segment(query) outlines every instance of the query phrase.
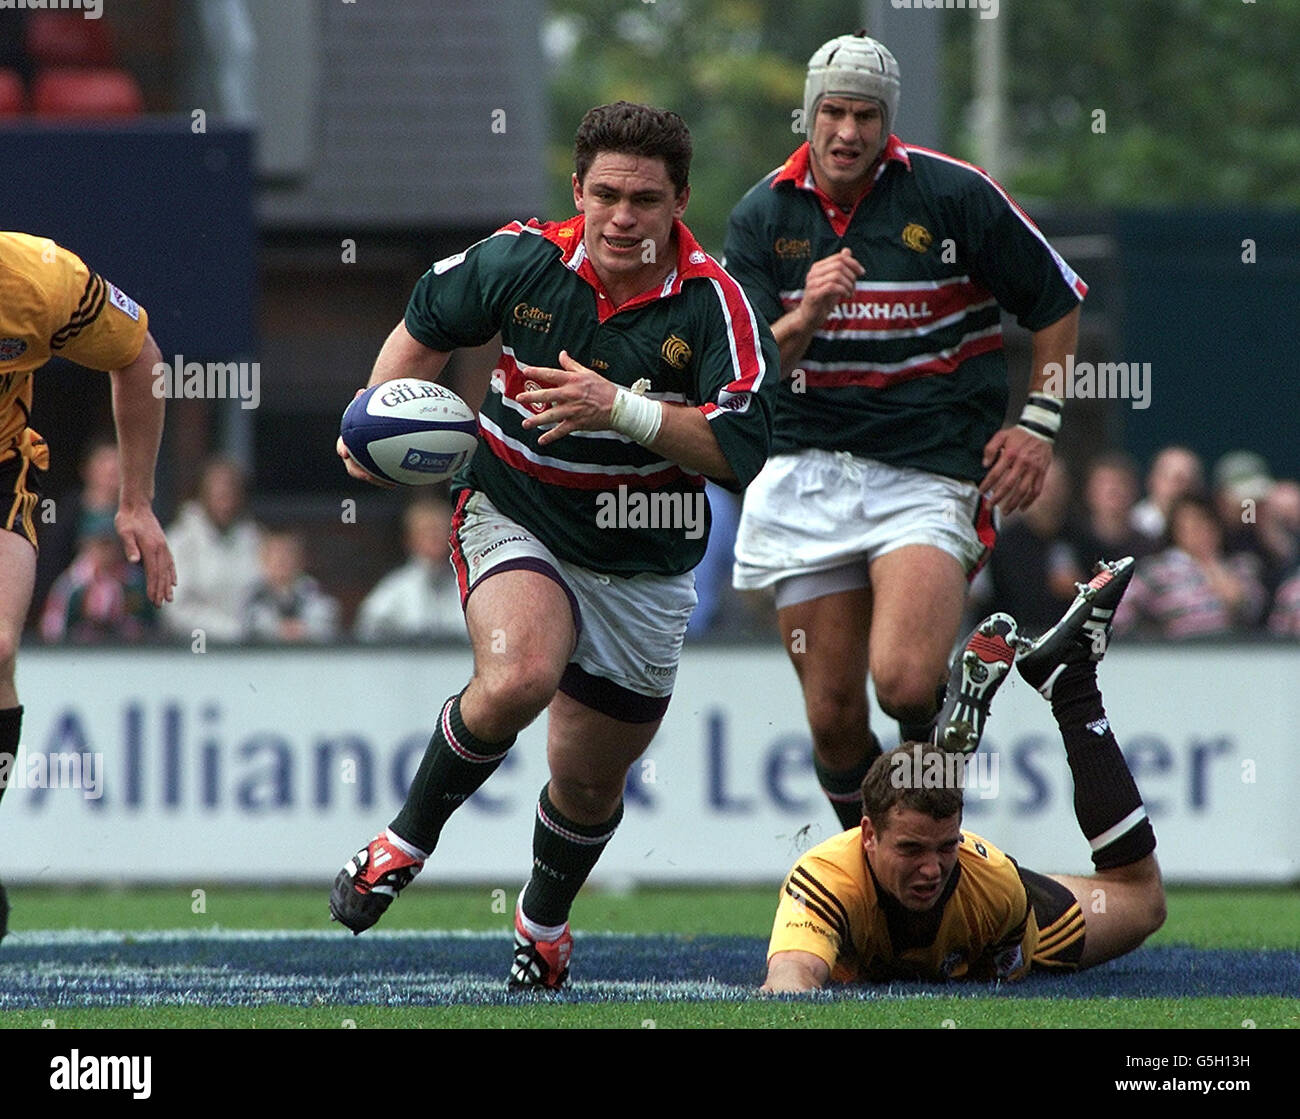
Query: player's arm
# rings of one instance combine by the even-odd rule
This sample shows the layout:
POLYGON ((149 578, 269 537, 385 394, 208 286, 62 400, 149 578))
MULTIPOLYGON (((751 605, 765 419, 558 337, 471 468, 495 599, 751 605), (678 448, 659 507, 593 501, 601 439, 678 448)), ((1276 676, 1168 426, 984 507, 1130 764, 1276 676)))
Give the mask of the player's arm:
POLYGON ((560 351, 560 369, 520 367, 527 375, 549 387, 517 395, 523 405, 546 405, 546 411, 523 420, 523 428, 548 427, 538 440, 544 446, 576 430, 613 430, 689 470, 733 489, 743 488, 758 473, 767 457, 771 440, 771 401, 775 388, 776 350, 769 332, 765 330, 736 280, 721 272, 712 286, 717 301, 700 303, 701 325, 707 340, 694 360, 692 396, 701 404, 679 404, 656 400, 621 387, 575 361, 566 351, 560 351))
POLYGON ((165 417, 165 400, 154 393, 154 370, 162 355, 148 331, 137 359, 119 369, 111 371, 112 403, 121 464, 119 508, 114 521, 129 562, 143 562, 149 598, 156 606, 172 599, 176 580, 175 564, 162 529, 152 509, 155 471, 165 417))
MULTIPOLYGON (((960 262, 1032 336, 1030 393, 1041 392, 1048 386, 1047 366, 1057 362, 1062 367, 1077 345, 1079 308, 1088 288, 1003 190, 988 177, 972 170, 962 187, 940 201, 943 220, 955 233, 960 262)), ((1015 426, 995 433, 984 449, 983 463, 987 473, 979 485, 1006 514, 1028 506, 1039 495, 1052 454, 1051 426, 1030 415, 1027 420, 1047 429, 1041 438, 1026 427, 1015 426)))
POLYGON ((724 247, 724 267, 743 288, 754 309, 769 323, 779 349, 781 378, 789 377, 806 352, 814 335, 840 300, 852 295, 855 282, 865 271, 846 248, 812 264, 804 278, 802 299, 797 307, 785 312, 781 297, 781 270, 771 251, 773 230, 752 203, 752 192, 731 212, 724 247))
MULTIPOLYGON (((437 382, 454 349, 482 344, 498 332, 519 267, 511 254, 519 245, 518 236, 502 236, 505 230, 434 264, 417 283, 409 299, 404 317, 386 339, 376 360, 367 388, 405 376, 437 382)), ((351 459, 339 438, 335 446, 350 476, 388 489, 392 484, 371 476, 351 459)))
POLYGON ((806 352, 816 331, 821 328, 830 313, 841 301, 852 297, 856 281, 865 271, 848 247, 811 265, 807 275, 800 304, 770 325, 780 351, 782 379, 789 377, 806 352))
POLYGON ((657 436, 646 445, 651 450, 691 471, 723 484, 735 484, 738 480, 707 419, 697 408, 684 405, 664 403, 662 423, 657 436))
MULTIPOLYGON (((1018 425, 998 431, 985 447, 983 461, 987 473, 980 485, 981 492, 988 493, 1005 515, 1031 504, 1041 491, 1045 475, 1053 457, 1053 443, 1018 425)), ((1030 394, 1046 392, 1050 376, 1046 368, 1054 364, 1058 370, 1064 368, 1067 355, 1076 352, 1080 309, 1077 305, 1057 321, 1032 333, 1032 364, 1029 390, 1030 394)))
POLYGON ((398 323, 383 345, 376 360, 366 388, 391 380, 406 377, 437 381, 452 354, 430 348, 412 337, 403 321, 398 323))
POLYGON ((816 990, 827 985, 843 950, 854 943, 854 921, 865 916, 865 910, 850 878, 833 859, 824 859, 811 852, 795 866, 782 885, 768 947, 768 971, 761 991, 771 993, 816 990))
POLYGON ((51 295, 45 312, 52 314, 51 349, 62 357, 110 374, 112 403, 121 467, 119 506, 114 522, 129 561, 143 564, 148 596, 156 606, 172 599, 176 580, 175 565, 162 529, 153 512, 154 478, 165 415, 165 399, 155 391, 155 371, 162 357, 148 329, 148 314, 131 298, 92 270, 75 254, 49 241, 41 259, 53 267, 46 284, 51 295))
MULTIPOLYGON (((399 378, 410 377, 433 381, 438 380, 450 357, 450 353, 430 348, 412 337, 403 321, 398 323, 385 341, 376 359, 366 388, 399 378)), ((349 476, 385 488, 394 488, 392 484, 371 475, 352 459, 340 436, 336 442, 336 452, 342 460, 349 476)), ((366 390, 358 389, 356 396, 366 390)))
POLYGON ((822 989, 829 981, 831 972, 828 964, 820 957, 808 952, 790 950, 775 953, 769 960, 765 982, 760 989, 760 993, 788 993, 822 989))
MULTIPOLYGON (((551 387, 518 394, 517 400, 524 405, 547 404, 547 411, 523 420, 524 429, 554 424, 538 438, 539 445, 545 446, 576 430, 620 430, 621 417, 614 415, 619 391, 617 385, 573 359, 566 351, 560 351, 560 369, 520 365, 521 372, 551 387)), ((646 400, 648 408, 661 408, 658 430, 651 436, 637 438, 635 433, 627 433, 638 443, 691 471, 721 482, 736 482, 735 475, 703 413, 693 406, 646 400)))

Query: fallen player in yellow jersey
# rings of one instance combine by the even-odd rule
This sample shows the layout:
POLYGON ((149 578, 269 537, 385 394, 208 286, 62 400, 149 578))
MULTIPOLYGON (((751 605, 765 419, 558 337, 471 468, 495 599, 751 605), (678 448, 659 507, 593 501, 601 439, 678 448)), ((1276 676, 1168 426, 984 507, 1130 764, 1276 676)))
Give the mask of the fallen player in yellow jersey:
POLYGON ((1089 967, 1134 950, 1164 922, 1165 902, 1152 829, 1135 784, 1108 724, 1096 682, 1096 665, 1104 654, 1114 611, 1133 572, 1132 557, 1100 567, 1058 624, 1034 643, 1023 642, 1015 663, 1021 675, 1052 703, 1075 784, 1075 809, 1097 871, 1092 876, 1042 875, 1024 868, 980 836, 961 830, 962 782, 929 780, 933 772, 947 772, 949 756, 933 744, 906 744, 876 760, 863 783, 862 824, 807 851, 784 882, 769 948, 765 993, 817 990, 832 982, 868 982, 895 979, 1019 979, 1032 968, 1062 971, 1089 967))

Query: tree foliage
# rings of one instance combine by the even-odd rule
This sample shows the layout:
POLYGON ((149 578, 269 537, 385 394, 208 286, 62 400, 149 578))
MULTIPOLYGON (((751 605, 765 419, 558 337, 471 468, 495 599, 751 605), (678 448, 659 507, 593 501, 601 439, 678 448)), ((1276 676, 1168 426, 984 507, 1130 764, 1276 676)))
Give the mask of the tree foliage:
MULTIPOLYGON (((1012 160, 1003 178, 1021 197, 1067 204, 1129 205, 1300 204, 1300 0, 1000 0, 998 20, 1005 20, 1012 160)), ((807 59, 820 43, 861 25, 862 4, 855 0, 551 0, 545 34, 551 60, 551 217, 570 212, 571 139, 582 114, 593 105, 624 98, 672 108, 685 118, 696 142, 688 223, 709 251, 720 254, 727 214, 747 188, 782 161, 805 137, 795 129, 807 59)), ((969 11, 930 11, 914 17, 944 19, 945 147, 974 159, 970 128, 976 20, 969 11)))
MULTIPOLYGON (((1007 185, 1021 194, 1071 203, 1150 206, 1227 204, 1300 205, 1300 3, 1295 0, 1144 0, 1081 4, 1074 0, 1003 0, 1002 15, 1009 20, 1007 53, 1012 116, 1009 133, 1014 155, 1007 185), (1096 110, 1103 110, 1105 131, 1099 131, 1096 110)), ((950 72, 970 74, 969 35, 948 38, 950 72)), ((968 80, 949 89, 950 106, 971 88, 968 80)), ((959 116, 954 141, 959 150, 969 145, 959 116)))
POLYGON ((770 0, 552 0, 547 34, 552 58, 550 167, 553 186, 551 215, 571 212, 572 137, 582 116, 591 106, 621 99, 650 103, 679 112, 691 129, 695 152, 691 178, 692 194, 686 220, 707 250, 720 256, 729 209, 756 180, 782 162, 805 139, 792 129, 802 98, 806 61, 820 43, 859 25, 857 2, 791 4, 770 0))

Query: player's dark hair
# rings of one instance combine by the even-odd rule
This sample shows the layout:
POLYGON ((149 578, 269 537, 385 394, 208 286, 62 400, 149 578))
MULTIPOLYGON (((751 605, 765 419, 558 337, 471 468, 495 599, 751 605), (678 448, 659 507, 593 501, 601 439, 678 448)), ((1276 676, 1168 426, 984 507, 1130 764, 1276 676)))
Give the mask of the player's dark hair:
POLYGON ((884 831, 889 811, 897 806, 913 809, 937 820, 944 820, 963 811, 963 793, 960 785, 942 785, 934 787, 922 779, 922 774, 933 763, 926 762, 929 755, 938 755, 939 771, 946 771, 948 754, 932 742, 923 743, 909 742, 882 754, 872 765, 862 783, 861 790, 864 816, 871 820, 877 832, 884 831), (922 773, 916 773, 919 758, 922 773))
POLYGON ((675 112, 623 101, 591 108, 583 118, 575 137, 575 169, 579 184, 584 184, 587 173, 598 154, 608 152, 662 159, 669 178, 679 196, 687 187, 692 153, 692 140, 685 122, 675 112))

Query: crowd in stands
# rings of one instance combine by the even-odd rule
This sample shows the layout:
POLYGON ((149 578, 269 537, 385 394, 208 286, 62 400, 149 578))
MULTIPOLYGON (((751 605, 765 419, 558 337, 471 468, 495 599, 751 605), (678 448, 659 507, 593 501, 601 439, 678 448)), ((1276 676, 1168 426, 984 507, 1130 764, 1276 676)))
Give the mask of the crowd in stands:
MULTIPOLYGON (((1122 452, 1105 452, 1090 460, 1076 481, 1058 459, 1032 507, 1003 521, 993 556, 971 585, 971 619, 998 609, 1011 613, 1030 634, 1050 628, 1100 558, 1138 556, 1136 572, 1116 618, 1115 633, 1176 639, 1264 632, 1300 640, 1300 481, 1274 479, 1264 458, 1246 450, 1223 455, 1209 471, 1190 447, 1170 446, 1156 454, 1143 481, 1135 461, 1122 452)), ((81 643, 173 639, 191 644, 200 632, 205 642, 322 643, 348 637, 363 641, 466 640, 455 576, 449 561, 450 503, 440 494, 418 493, 404 510, 401 531, 407 562, 378 581, 347 626, 338 600, 311 575, 308 543, 299 529, 259 527, 248 513, 244 473, 232 460, 214 459, 204 467, 196 499, 185 504, 167 532, 179 572, 175 600, 156 611, 147 600, 140 568, 127 563, 113 527, 118 479, 117 451, 111 442, 94 442, 82 460, 83 489, 63 499, 42 540, 33 625, 46 643, 81 643)), ((730 569, 738 506, 736 497, 710 486, 714 523, 707 557, 697 570, 698 608, 688 636, 769 638, 774 631, 770 605, 730 589, 730 569)))
POLYGON ((1136 463, 1122 453, 1104 453, 1089 462, 1075 491, 1079 500, 1072 508, 1070 482, 1057 462, 1042 497, 1029 510, 1005 521, 991 560, 972 586, 973 614, 1002 609, 1014 615, 1028 632, 1040 632, 1052 623, 1074 594, 1074 583, 1086 581, 1098 559, 1132 555, 1139 557, 1133 580, 1116 616, 1115 632, 1173 639, 1230 636, 1263 631, 1300 638, 1300 482, 1274 479, 1264 458, 1250 451, 1233 451, 1221 457, 1208 474, 1199 456, 1188 447, 1171 446, 1157 453, 1146 476, 1144 495, 1136 463))
MULTIPOLYGON (((167 532, 177 567, 178 583, 173 601, 157 611, 146 598, 141 568, 127 563, 113 525, 118 481, 118 454, 112 443, 95 443, 82 462, 83 489, 62 500, 42 539, 41 564, 52 573, 36 586, 35 629, 46 643, 128 642, 143 639, 238 643, 326 643, 345 636, 339 604, 307 570, 307 542, 299 530, 258 526, 247 511, 244 473, 235 462, 220 457, 205 464, 196 498, 185 504, 167 532)), ((445 499, 422 497, 411 503, 405 514, 408 565, 382 580, 359 610, 355 636, 368 641, 423 636, 464 638, 455 579, 447 560, 450 507, 445 499)))

